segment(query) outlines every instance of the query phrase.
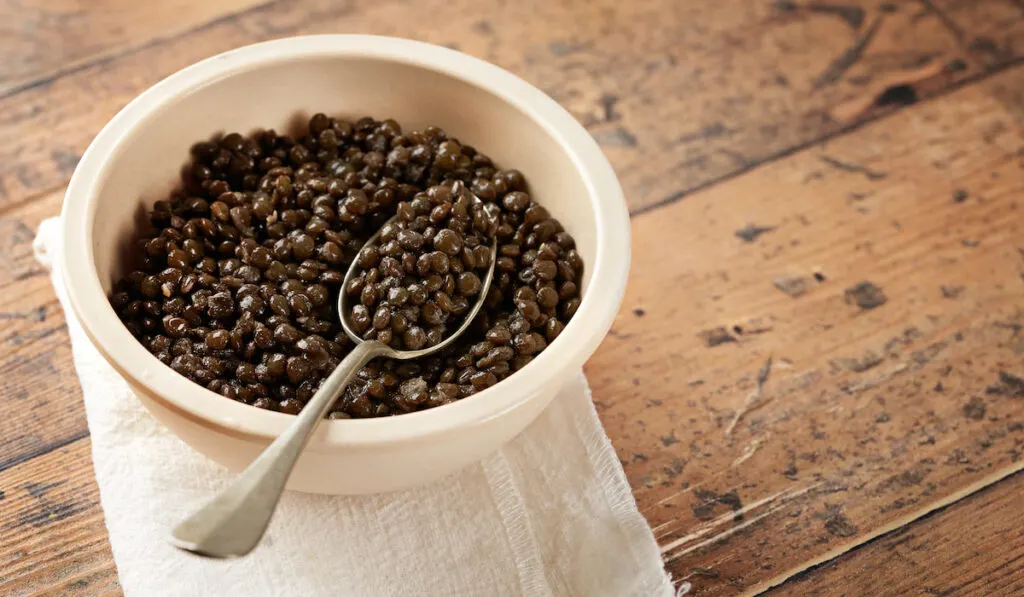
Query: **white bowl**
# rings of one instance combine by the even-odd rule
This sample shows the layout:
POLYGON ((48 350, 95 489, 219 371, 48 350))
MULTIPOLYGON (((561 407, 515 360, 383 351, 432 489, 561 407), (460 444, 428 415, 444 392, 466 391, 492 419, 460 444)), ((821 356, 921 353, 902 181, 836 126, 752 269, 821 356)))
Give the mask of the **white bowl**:
POLYGON ((498 67, 445 48, 406 40, 369 36, 331 35, 290 38, 249 46, 210 58, 168 77, 131 102, 99 134, 84 155, 69 184, 62 211, 64 244, 61 259, 71 305, 96 347, 127 382, 149 411, 193 448, 232 470, 240 470, 291 423, 292 416, 254 408, 206 390, 167 368, 130 335, 106 300, 114 280, 125 273, 123 256, 144 211, 175 186, 192 144, 217 132, 285 129, 317 112, 356 118, 365 115, 397 119, 407 130, 433 124, 490 155, 499 164, 523 171, 534 195, 574 236, 586 264, 581 307, 559 337, 536 359, 508 379, 474 396, 434 409, 380 419, 325 421, 314 435, 289 482, 289 489, 327 494, 365 494, 399 489, 428 482, 479 460, 518 434, 547 406, 565 382, 579 370, 610 328, 626 286, 630 251, 628 214, 617 177, 591 137, 566 111, 539 90, 498 67))

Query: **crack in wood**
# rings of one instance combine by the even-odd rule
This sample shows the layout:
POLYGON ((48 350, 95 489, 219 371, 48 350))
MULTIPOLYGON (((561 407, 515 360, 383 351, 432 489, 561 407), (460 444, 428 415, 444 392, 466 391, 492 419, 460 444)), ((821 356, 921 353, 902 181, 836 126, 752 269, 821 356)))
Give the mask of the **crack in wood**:
POLYGON ((105 65, 122 58, 136 54, 147 49, 172 42, 176 40, 211 28, 248 14, 259 12, 279 3, 283 3, 283 0, 271 0, 263 3, 248 7, 243 10, 223 15, 178 32, 170 36, 153 38, 143 43, 127 47, 119 51, 100 56, 94 59, 62 69, 58 69, 48 75, 24 82, 0 92, 0 100, 17 95, 35 88, 45 87, 54 83, 58 80, 71 75, 105 65))
MULTIPOLYGON (((892 540, 912 531, 913 528, 939 516, 969 499, 981 499, 988 494, 996 491, 1000 482, 1021 478, 1024 474, 1022 467, 1018 466, 1004 474, 997 474, 957 493, 924 511, 904 518, 883 529, 849 545, 841 547, 821 557, 798 570, 788 571, 763 584, 754 592, 745 592, 744 597, 755 594, 774 595, 778 594, 780 589, 797 586, 825 567, 846 560, 879 544, 892 540)), ((957 586, 937 594, 956 594, 957 586)))
POLYGON ((852 45, 841 54, 812 82, 815 89, 820 89, 839 81, 848 70, 861 59, 865 50, 876 34, 883 20, 883 15, 878 15, 867 30, 856 37, 852 45))
POLYGON ((963 29, 958 26, 953 19, 935 5, 932 0, 919 0, 924 7, 935 15, 943 25, 946 28, 952 33, 957 40, 958 44, 962 47, 965 36, 963 29))
POLYGON ((769 356, 758 372, 756 378, 756 390, 748 396, 746 401, 742 408, 736 413, 725 431, 727 437, 732 434, 736 426, 742 419, 746 415, 764 406, 769 401, 764 399, 764 386, 771 374, 773 362, 773 357, 769 356))
POLYGON ((819 159, 823 162, 839 170, 852 173, 863 174, 868 180, 875 181, 885 179, 888 175, 884 172, 876 171, 861 165, 842 161, 827 155, 820 155, 819 159))
MULTIPOLYGON (((826 134, 789 147, 760 159, 750 161, 747 165, 688 188, 678 190, 656 201, 631 210, 629 216, 634 217, 655 211, 699 192, 740 177, 752 171, 775 163, 802 152, 810 148, 824 145, 831 141, 855 132, 864 127, 899 113, 907 107, 897 107, 892 110, 879 112, 869 117, 851 121, 826 134)), ((1024 54, 996 67, 959 80, 926 99, 934 101, 963 88, 980 82, 1024 64, 1024 54)), ((920 106, 923 102, 919 101, 912 106, 920 106)))
POLYGON ((39 448, 20 455, 14 458, 4 461, 0 461, 0 472, 20 465, 81 440, 90 436, 89 431, 85 429, 61 440, 47 444, 39 448))
POLYGON ((864 8, 851 4, 834 4, 815 2, 803 5, 799 5, 791 0, 776 0, 775 5, 776 9, 783 12, 797 12, 802 10, 811 13, 815 13, 838 17, 855 30, 859 29, 863 23, 865 16, 864 8))

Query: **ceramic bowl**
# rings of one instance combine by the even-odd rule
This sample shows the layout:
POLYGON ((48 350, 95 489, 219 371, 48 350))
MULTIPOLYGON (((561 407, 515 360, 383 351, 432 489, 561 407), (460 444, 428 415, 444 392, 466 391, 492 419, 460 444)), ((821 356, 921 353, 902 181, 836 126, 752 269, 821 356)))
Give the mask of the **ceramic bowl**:
POLYGON ((113 282, 124 273, 133 235, 147 208, 174 188, 192 144, 219 132, 293 128, 318 111, 354 119, 364 115, 395 119, 408 130, 433 124, 490 155, 497 164, 517 168, 526 175, 533 197, 549 209, 575 238, 586 265, 581 307, 559 337, 536 359, 501 383, 466 399, 433 409, 388 418, 326 421, 318 428, 289 481, 289 489, 326 494, 368 494, 423 484, 482 459, 521 432, 547 406, 565 382, 577 373, 610 328, 626 285, 630 250, 628 213, 616 175, 588 133, 566 111, 539 90, 496 66, 445 48, 402 39, 352 35, 331 35, 288 38, 236 49, 197 63, 163 80, 127 105, 98 135, 84 155, 68 187, 62 213, 64 243, 60 258, 71 305, 93 343, 157 419, 199 452, 232 470, 240 470, 291 423, 292 416, 254 408, 207 391, 165 366, 128 333, 107 301, 113 282))

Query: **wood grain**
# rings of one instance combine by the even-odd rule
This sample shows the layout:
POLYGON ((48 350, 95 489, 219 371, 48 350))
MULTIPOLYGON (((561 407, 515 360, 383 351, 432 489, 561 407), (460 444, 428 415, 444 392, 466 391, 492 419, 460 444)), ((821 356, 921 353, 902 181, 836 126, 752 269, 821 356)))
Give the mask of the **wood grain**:
POLYGON ((944 20, 972 61, 990 67, 1012 61, 1024 51, 1024 4, 1017 0, 928 0, 924 3, 944 20))
POLYGON ((4 538, 0 546, 0 586, 6 596, 28 595, 43 587, 52 592, 96 595, 119 592, 106 534, 91 462, 89 441, 86 437, 32 460, 32 467, 20 466, 0 472, 0 531, 4 538))
MULTIPOLYGON (((393 2, 366 7, 309 2, 298 9, 289 4, 266 4, 232 19, 218 21, 169 40, 155 40, 114 60, 102 62, 0 100, 0 136, 12 139, 0 147, 0 214, 38 200, 32 221, 37 222, 54 203, 93 134, 125 103, 155 80, 205 56, 260 39, 301 31, 351 30, 423 37, 432 42, 452 44, 501 64, 537 82, 558 97, 602 139, 609 126, 626 126, 629 136, 648 129, 654 134, 687 136, 695 125, 682 117, 683 112, 703 122, 684 144, 708 149, 717 143, 726 152, 743 152, 744 143, 782 154, 829 129, 805 127, 812 115, 807 94, 790 87, 773 91, 752 87, 748 73, 785 67, 788 80, 803 78, 805 84, 828 64, 806 63, 824 38, 848 38, 875 14, 889 24, 872 38, 879 49, 909 43, 897 34, 913 26, 919 55, 944 56, 927 62, 941 67, 939 74, 922 80, 927 85, 951 85, 968 71, 945 73, 944 60, 959 51, 954 38, 937 16, 907 8, 883 13, 879 3, 860 3, 839 14, 766 3, 754 11, 740 10, 736 0, 688 6, 669 4, 676 17, 665 18, 663 7, 608 2, 583 11, 574 3, 492 6, 484 20, 456 4, 435 5, 437 26, 413 31, 407 18, 399 18, 409 6, 393 2), (716 69, 722 74, 685 89, 675 89, 691 62, 756 59, 765 63, 716 69), (614 101, 601 89, 627 89, 612 79, 637 76, 637 60, 661 56, 662 63, 637 82, 640 87, 614 101), (744 93, 758 98, 762 109, 737 108, 726 120, 755 136, 723 131, 716 105, 734 105, 732 98, 744 93), (779 47, 775 54, 765 55, 741 44, 722 44, 723 36, 744 40, 767 32, 770 38, 757 42, 779 47), (622 38, 635 28, 650 32, 639 47, 628 46, 622 38), (550 27, 537 28, 524 12, 532 8, 540 12, 550 27), (572 39, 561 38, 560 26, 580 21, 572 39), (680 116, 658 115, 651 105, 681 110, 680 116), (692 40, 692 52, 679 53, 678 39, 692 40), (773 92, 784 109, 768 108, 773 92), (627 125, 633 119, 648 119, 646 125, 627 125), (626 47, 630 57, 609 52, 626 47), (843 35, 818 36, 819 29, 843 35), (758 132, 781 131, 770 139, 758 132)), ((744 169, 681 168, 668 153, 654 151, 664 143, 640 135, 636 147, 606 147, 637 210, 651 207, 666 197, 630 177, 649 177, 667 168, 657 185, 675 184, 696 172, 686 189, 744 169)), ((857 76, 852 83, 839 81, 812 95, 830 94, 823 105, 858 96, 861 79, 885 75, 886 85, 904 72, 881 54, 866 53, 864 65, 849 68, 857 76)), ((18 442, 3 460, 16 461, 51 444, 34 439, 18 442)), ((58 443, 82 435, 81 424, 72 424, 67 433, 25 431, 15 434, 23 438, 42 433, 58 443)), ((12 368, 48 358, 45 350, 15 359, 12 368)), ((23 242, 24 268, 13 277, 39 271, 23 242)), ((73 394, 66 392, 61 412, 81 413, 73 394)), ((10 311, 19 313, 33 304, 14 295, 10 311)), ((877 115, 879 107, 849 116, 853 120, 877 115)), ((64 344, 55 336, 45 349, 59 352, 64 344)), ((73 392, 74 378, 55 387, 73 392)), ((32 286, 32 292, 47 292, 45 281, 32 286)), ((17 226, 18 217, 10 216, 10 226, 17 226)), ((70 367, 53 367, 69 375, 70 367)))
MULTIPOLYGON (((445 44, 500 64, 545 89, 587 126, 618 170, 634 213, 634 273, 624 308, 610 337, 587 367, 602 418, 675 577, 699 596, 756 592, 1018 468, 1024 439, 1023 377, 1024 321, 1019 302, 1024 268, 1024 225, 1017 200, 1024 185, 1024 75, 1020 3, 1013 0, 802 1, 596 2, 358 2, 233 0, 210 7, 179 0, 120 14, 118 1, 59 3, 0 4, 0 48, 17 59, 0 66, 0 325, 0 395, 10 407, 0 423, 0 526, 0 593, 118 594, 96 496, 86 430, 63 318, 44 272, 31 257, 31 237, 40 220, 57 212, 64 185, 92 136, 120 107, 156 80, 200 58, 254 41, 298 33, 363 32, 405 36, 445 44), (90 34, 71 34, 68 27, 91 24, 90 34), (58 52, 39 52, 61 35, 58 52)), ((965 520, 1010 536, 1024 527, 1005 520, 1015 493, 1000 489, 990 506, 969 501, 907 527, 926 543, 962 539, 979 550, 993 549, 983 532, 964 532, 965 520)), ((843 585, 908 589, 914 581, 896 568, 886 584, 863 561, 893 537, 888 535, 830 565, 801 575, 794 594, 843 595, 843 585)), ((1020 587, 1013 557, 975 585, 957 585, 952 570, 985 572, 982 555, 958 559, 938 548, 927 559, 937 590, 972 594, 1020 587)))
POLYGON ((824 597, 859 594, 871 595, 1002 596, 1024 594, 1024 544, 1020 540, 1024 523, 1024 475, 1017 474, 911 526, 904 527, 790 581, 767 594, 771 597, 824 597))
POLYGON ((0 38, 3 44, 5 58, 0 67, 0 95, 6 95, 31 86, 44 85, 56 77, 87 65, 112 59, 159 40, 179 35, 193 28, 205 25, 212 20, 229 16, 258 4, 259 0, 221 0, 217 2, 197 2, 193 0, 166 0, 159 2, 136 3, 123 0, 91 0, 87 4, 76 0, 48 0, 44 2, 26 2, 22 0, 6 0, 0 3, 0 38))
POLYGON ((862 129, 634 219, 634 266, 624 307, 610 336, 587 366, 599 412, 673 573, 712 596, 767 587, 808 562, 864 540, 895 522, 912 518, 961 489, 1018 467, 1024 436, 1024 402, 1018 396, 1024 340, 1021 309, 1024 225, 1019 198, 1024 188, 1020 110, 1005 105, 1007 93, 1024 85, 1023 67, 933 102, 924 102, 862 129), (802 280, 804 292, 795 298, 774 286, 783 276, 802 280))
POLYGON ((68 75, 0 99, 0 135, 12 141, 0 147, 0 208, 63 185, 89 141, 120 107, 155 81, 201 58, 250 42, 297 33, 362 32, 405 36, 453 46, 504 66, 546 90, 588 126, 613 160, 634 210, 676 200, 693 190, 744 171, 869 118, 949 88, 1003 62, 981 65, 965 59, 966 51, 940 15, 919 2, 887 3, 880 0, 849 1, 841 11, 821 11, 819 3, 723 1, 709 2, 530 1, 513 3, 432 0, 415 4, 395 0, 368 5, 306 0, 299 2, 274 2, 165 40, 158 39, 110 60, 87 63, 68 75), (427 24, 409 14, 427 15, 427 24), (885 95, 892 86, 905 92, 885 95))
POLYGON ((67 443, 82 438, 87 434, 79 384, 72 363, 64 315, 54 294, 47 271, 34 259, 31 246, 34 233, 42 219, 52 216, 59 208, 61 193, 52 193, 0 215, 0 253, 3 257, 0 269, 0 395, 9 407, 7 415, 0 419, 0 471, 67 443))

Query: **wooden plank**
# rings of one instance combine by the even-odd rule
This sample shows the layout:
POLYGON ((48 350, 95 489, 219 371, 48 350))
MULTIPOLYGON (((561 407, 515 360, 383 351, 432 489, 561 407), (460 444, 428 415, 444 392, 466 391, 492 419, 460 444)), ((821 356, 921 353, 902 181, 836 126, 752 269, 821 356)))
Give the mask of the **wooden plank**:
MULTIPOLYGON (((91 597, 121 597, 123 594, 113 561, 109 556, 102 558, 97 558, 96 564, 92 566, 83 566, 81 571, 59 581, 47 584, 45 576, 36 583, 45 587, 41 594, 51 595, 72 596, 87 595, 91 597)), ((41 593, 36 591, 33 595, 38 595, 41 593)))
POLYGON ((12 596, 35 594, 35 590, 44 589, 51 593, 100 595, 119 592, 105 529, 90 457, 90 441, 84 438, 19 466, 0 472, 0 531, 4 538, 0 545, 0 593, 12 596))
POLYGON ((954 33, 970 59, 989 68, 1012 61, 1024 51, 1024 4, 1018 0, 927 0, 926 4, 943 19, 954 33))
MULTIPOLYGON (((624 96, 597 118, 596 103, 611 101, 606 94, 596 97, 598 89, 617 89, 595 63, 604 60, 623 73, 631 72, 634 61, 624 61, 610 52, 609 30, 622 37, 624 22, 650 29, 652 45, 629 50, 648 57, 660 56, 664 63, 654 69, 643 93, 649 98, 662 86, 667 97, 675 93, 668 87, 686 67, 676 62, 676 38, 694 39, 690 61, 706 60, 708 56, 746 55, 741 46, 709 42, 723 36, 772 29, 771 38, 802 49, 820 40, 800 32, 807 28, 860 28, 852 26, 880 11, 876 3, 864 3, 847 11, 844 18, 814 10, 773 8, 745 12, 725 3, 683 9, 671 3, 670 10, 684 10, 677 19, 664 19, 660 11, 619 3, 580 12, 573 6, 541 6, 551 27, 533 27, 523 16, 524 7, 493 7, 485 22, 456 6, 435 6, 438 26, 421 30, 427 40, 456 45, 528 75, 559 97, 602 138, 606 121, 628 120, 626 113, 646 118, 651 110, 624 96), (585 14, 577 39, 563 40, 560 25, 572 22, 585 14), (586 59, 586 69, 575 63, 586 59)), ((155 79, 204 56, 252 41, 313 26, 328 29, 339 26, 399 35, 415 34, 397 13, 406 7, 386 4, 353 13, 351 7, 312 3, 299 10, 274 4, 197 30, 176 39, 156 42, 137 51, 0 100, 0 130, 14 131, 13 142, 0 148, 0 211, 15 210, 42 194, 41 207, 31 207, 32 223, 55 211, 60 189, 91 136, 118 108, 155 79)), ((26 285, 19 282, 15 293, 2 298, 4 311, 24 317, 12 326, 7 343, 14 345, 0 361, 9 378, 7 393, 37 398, 35 405, 0 426, 9 426, 0 467, 84 434, 76 384, 68 364, 70 356, 59 318, 36 322, 30 319, 56 311, 45 278, 26 285), (38 418, 52 409, 63 414, 60 426, 38 418), (37 371, 56 371, 59 377, 54 385, 37 371)), ((23 276, 43 274, 29 254, 29 229, 14 214, 4 219, 20 245, 18 258, 0 278, 0 287, 23 276)), ((930 25, 914 24, 924 40, 947 54, 952 47, 936 17, 930 25)), ((700 102, 715 103, 713 96, 731 92, 738 74, 708 88, 700 102)), ((622 148, 608 148, 620 171, 651 172, 651 168, 622 161, 622 148)), ((868 57, 869 70, 890 71, 884 60, 868 57)), ((675 133, 683 134, 690 124, 680 123, 675 133)), ((765 111, 750 118, 775 117, 765 111)), ((664 131, 674 128, 658 125, 651 130, 664 131)), ((879 47, 901 43, 892 38, 879 47)), ((886 19, 904 18, 886 12, 886 19)))
POLYGON ((634 218, 634 266, 623 309, 612 333, 587 366, 599 412, 673 573, 709 596, 760 590, 815 560, 863 541, 897 521, 910 520, 959 491, 1019 467, 1024 435, 1024 327, 1021 308, 1024 168, 1020 102, 1012 92, 1024 86, 1024 68, 1015 68, 989 81, 907 109, 891 117, 665 207, 634 218))
POLYGON ((74 370, 64 314, 54 294, 47 271, 34 259, 31 246, 35 231, 42 220, 54 214, 59 207, 61 193, 52 193, 0 215, 0 252, 4 257, 0 266, 0 395, 7 406, 7 414, 0 419, 0 470, 85 436, 87 432, 81 400, 80 386, 74 370))
POLYGON ((112 58, 158 40, 182 34, 215 19, 238 13, 259 4, 261 0, 223 0, 215 3, 192 0, 167 0, 160 2, 138 3, 121 0, 92 0, 84 6, 79 0, 48 0, 44 2, 27 2, 8 0, 0 2, 0 38, 3 42, 5 60, 0 65, 0 96, 28 86, 38 85, 84 65, 112 58))
POLYGON ((1000 597, 1024 593, 1024 545, 1019 539, 1024 523, 1024 475, 1017 474, 912 525, 906 526, 804 574, 767 593, 770 597, 828 597, 845 594, 855 587, 858 595, 963 595, 1000 597))
POLYGON ((896 107, 939 92, 983 71, 972 62, 962 60, 965 51, 941 16, 918 2, 850 1, 840 9, 821 10, 822 3, 722 1, 711 2, 547 2, 539 0, 512 3, 429 0, 415 6, 392 1, 359 6, 319 0, 276 2, 167 40, 152 43, 111 60, 99 62, 42 85, 0 99, 0 135, 12 141, 0 148, 0 208, 64 185, 89 140, 118 109, 155 81, 201 58, 254 41, 298 33, 367 32, 410 37, 449 45, 500 64, 543 88, 586 124, 604 147, 620 175, 633 209, 643 209, 682 197, 694 189, 731 176, 896 107))

